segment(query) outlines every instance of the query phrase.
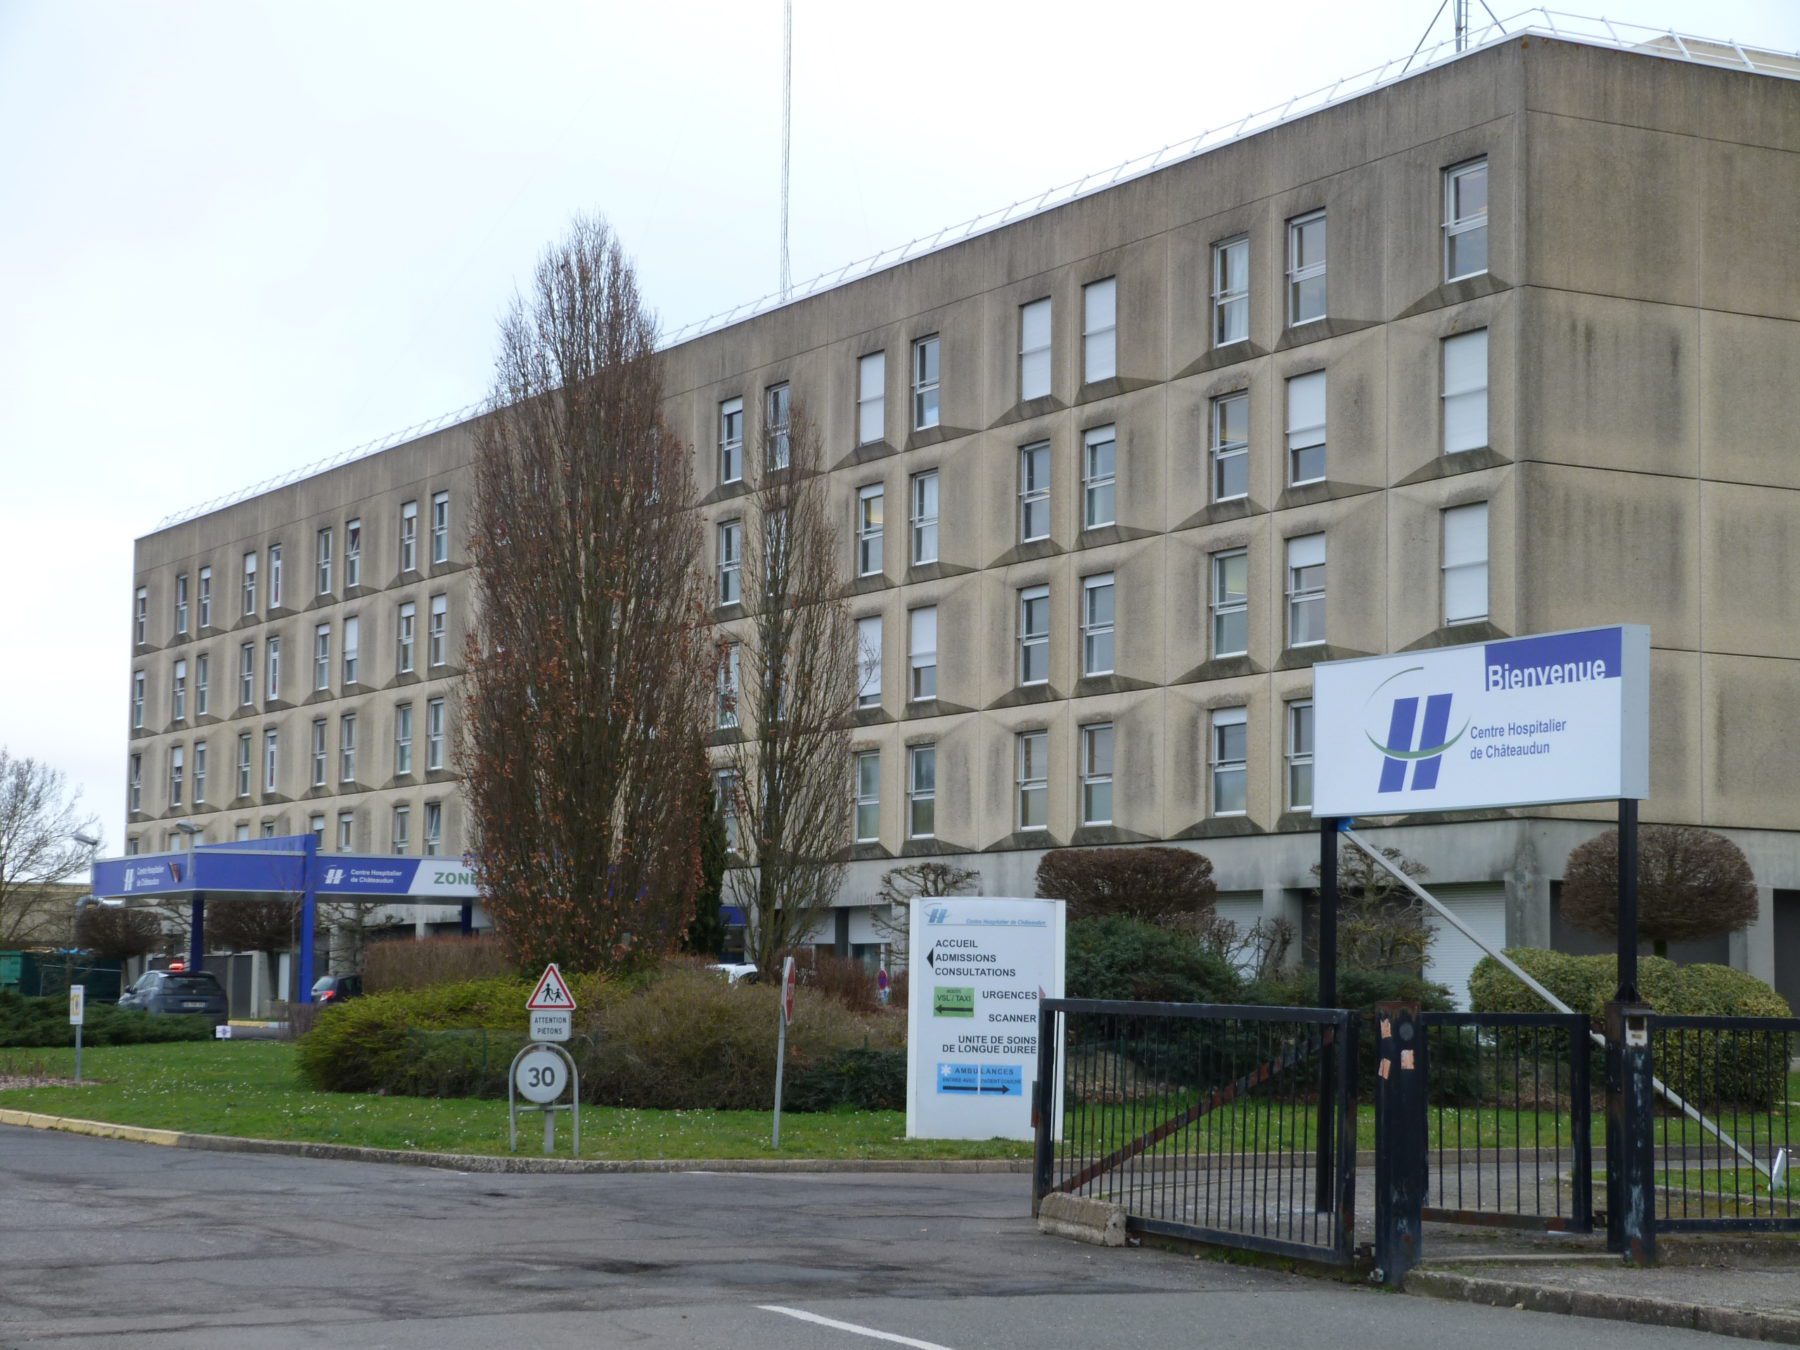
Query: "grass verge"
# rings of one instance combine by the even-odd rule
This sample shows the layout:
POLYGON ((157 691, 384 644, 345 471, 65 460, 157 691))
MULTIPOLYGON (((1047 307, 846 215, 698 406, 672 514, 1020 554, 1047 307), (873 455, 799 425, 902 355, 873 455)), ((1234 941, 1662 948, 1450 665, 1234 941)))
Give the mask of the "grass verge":
MULTIPOLYGON (((84 1087, 23 1087, 0 1092, 0 1107, 178 1131, 395 1149, 497 1155, 508 1153, 505 1102, 315 1093, 299 1082, 292 1045, 268 1040, 92 1048, 83 1052, 84 1087)), ((784 1113, 781 1151, 769 1147, 770 1115, 754 1111, 657 1111, 583 1107, 583 1157, 612 1159, 742 1159, 746 1158, 901 1159, 1028 1158, 1030 1144, 1010 1141, 907 1140, 903 1112, 784 1113)), ((73 1049, 0 1050, 0 1078, 12 1073, 73 1074, 73 1049)), ((520 1154, 541 1155, 541 1119, 534 1114, 520 1119, 520 1154)), ((569 1155, 568 1122, 558 1122, 558 1155, 569 1155)))

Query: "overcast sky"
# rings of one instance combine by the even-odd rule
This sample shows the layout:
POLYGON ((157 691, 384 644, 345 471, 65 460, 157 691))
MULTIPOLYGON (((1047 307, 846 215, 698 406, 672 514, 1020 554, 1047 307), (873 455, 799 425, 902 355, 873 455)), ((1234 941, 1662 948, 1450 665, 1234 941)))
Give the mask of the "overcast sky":
MULTIPOLYGON (((637 258, 646 291, 669 329, 765 294, 778 283, 781 1, 307 3, 0 0, 0 745, 59 765, 101 820, 109 854, 122 850, 132 542, 168 514, 480 399, 489 379, 497 316, 543 246, 580 210, 606 214, 637 258)), ((795 0, 791 250, 796 281, 1410 53, 1437 9, 1436 0, 1286 0, 1281 4, 916 0, 900 5, 795 0)), ((1786 49, 1800 48, 1797 0, 1627 0, 1619 19, 1786 49)))

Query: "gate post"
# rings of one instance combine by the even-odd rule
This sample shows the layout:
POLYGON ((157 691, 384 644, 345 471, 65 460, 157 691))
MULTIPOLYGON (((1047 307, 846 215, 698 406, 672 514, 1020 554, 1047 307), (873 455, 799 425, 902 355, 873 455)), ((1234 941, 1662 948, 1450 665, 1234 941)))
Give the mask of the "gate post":
POLYGON ((1056 1041, 1058 1014, 1041 999, 1038 1030, 1037 1061, 1037 1080, 1033 1086, 1034 1159, 1031 1208, 1033 1217, 1037 1216, 1042 1199, 1052 1189, 1053 1153, 1056 1132, 1052 1120, 1057 1096, 1053 1079, 1058 1060, 1056 1041))
POLYGON ((1399 1288, 1405 1275, 1423 1257, 1422 1214, 1427 1188, 1427 1072, 1425 1028, 1416 1003, 1385 1002, 1377 1005, 1377 1075, 1375 1085, 1375 1259, 1379 1281, 1391 1288, 1399 1288))
POLYGON ((1608 1251, 1623 1255, 1628 1263, 1643 1266, 1655 1265, 1654 1093, 1648 1006, 1611 1001, 1605 1004, 1607 1055, 1607 1182, 1608 1251))

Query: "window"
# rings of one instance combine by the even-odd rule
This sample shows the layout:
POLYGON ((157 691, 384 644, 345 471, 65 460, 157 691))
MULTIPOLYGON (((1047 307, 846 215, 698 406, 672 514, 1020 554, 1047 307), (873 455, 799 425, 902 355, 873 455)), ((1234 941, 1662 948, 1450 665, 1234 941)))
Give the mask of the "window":
POLYGON ((402 674, 414 672, 415 663, 416 603, 404 602, 398 607, 397 630, 397 671, 402 674))
POLYGON ((148 587, 138 587, 134 599, 134 642, 139 645, 145 644, 147 639, 148 587))
POLYGON ((279 700, 281 672, 280 666, 281 642, 279 635, 271 635, 266 639, 265 650, 265 676, 266 698, 271 701, 279 700))
POLYGON ((1107 825, 1113 822, 1114 727, 1109 723, 1086 725, 1080 729, 1082 809, 1082 825, 1107 825))
POLYGON ((1246 810, 1247 782, 1247 710, 1242 707, 1214 709, 1210 717, 1211 730, 1212 816, 1242 815, 1246 810))
POLYGON ((273 838, 276 833, 277 821, 274 819, 266 819, 261 822, 261 837, 266 838, 273 838))
POLYGON ((731 643, 726 646, 721 654, 716 674, 717 693, 716 726, 724 730, 739 727, 739 704, 741 644, 731 643))
POLYGON ((858 444, 867 444, 883 440, 885 435, 885 352, 875 352, 860 358, 858 372, 858 444))
POLYGON ((1480 502, 1442 511, 1443 535, 1443 583, 1444 621, 1447 625, 1485 620, 1488 615, 1488 503, 1480 502))
POLYGON ((1293 811, 1309 811, 1312 805, 1313 779, 1313 735, 1314 731, 1313 704, 1309 701, 1295 701, 1287 705, 1287 744, 1288 810, 1293 811))
POLYGON ((309 817, 308 829, 315 837, 318 847, 323 848, 325 843, 326 817, 321 813, 315 813, 309 817))
POLYGON ((362 523, 358 517, 346 522, 345 528, 344 569, 344 584, 347 589, 360 587, 360 568, 362 523))
MULTIPOLYGON (((431 536, 431 561, 435 564, 446 564, 449 559, 449 537, 450 497, 447 491, 435 492, 432 499, 431 536)), ((428 828, 430 807, 428 806, 428 828)))
POLYGON ((409 702, 397 705, 395 712, 394 772, 396 776, 409 775, 413 772, 413 707, 409 702))
POLYGON ((132 678, 131 727, 135 730, 142 729, 145 723, 146 677, 144 671, 135 671, 132 678))
POLYGON ((743 422, 743 398, 735 397, 721 402, 719 406, 719 471, 721 484, 742 481, 743 422))
POLYGON ((1113 378, 1117 374, 1116 351, 1116 278, 1106 278, 1083 287, 1083 336, 1084 382, 1089 384, 1113 378))
POLYGON ((280 608, 283 603, 283 585, 282 546, 278 543, 269 546, 269 570, 268 605, 271 610, 280 608))
POLYGON ((1089 529, 1114 524, 1116 520, 1115 428, 1110 425, 1091 429, 1084 434, 1084 464, 1083 477, 1084 499, 1084 528, 1089 529))
POLYGON ((316 594, 325 595, 332 593, 333 533, 331 526, 317 531, 316 558, 316 594))
POLYGON ((430 596, 428 624, 428 661, 431 668, 443 668, 447 663, 447 629, 448 607, 447 594, 430 596))
POLYGON ((741 844, 738 816, 738 796, 737 773, 726 770, 715 773, 714 800, 715 809, 722 818, 728 851, 740 852, 741 844))
POLYGON ((400 545, 400 568, 403 573, 409 573, 417 570, 417 541, 418 505, 416 500, 403 502, 401 510, 400 545))
POLYGON ((1487 227, 1488 217, 1488 176, 1486 159, 1481 159, 1445 170, 1444 273, 1446 282, 1485 273, 1488 269, 1487 227))
POLYGON ((1108 573, 1083 578, 1083 606, 1081 622, 1084 676, 1110 675, 1114 671, 1115 649, 1115 595, 1114 574, 1108 573))
POLYGON ((196 806, 203 805, 206 800, 207 756, 208 747, 206 741, 197 741, 193 748, 193 802, 196 806))
POLYGON ((186 635, 189 630, 189 577, 186 573, 177 575, 175 590, 175 631, 177 635, 186 635))
POLYGON ((428 771, 442 770, 445 762, 445 701, 442 697, 427 701, 427 742, 426 767, 428 771))
POLYGON ((735 519, 722 522, 718 528, 717 558, 719 602, 722 606, 741 603, 742 521, 735 519))
POLYGON ((183 806, 185 751, 181 744, 170 747, 168 760, 169 770, 168 801, 171 807, 183 806))
POLYGON ((441 853, 442 843, 442 804, 438 802, 427 802, 425 806, 423 851, 426 856, 437 856, 441 853))
POLYGON ((255 615, 257 607, 257 555, 254 551, 242 555, 242 613, 245 617, 255 615))
POLYGON ((1024 685, 1045 684, 1048 678, 1048 651, 1050 612, 1050 592, 1047 584, 1020 589, 1019 596, 1018 641, 1019 645, 1019 684, 1024 685))
POLYGON ((858 618, 858 683, 857 704, 859 708, 879 707, 881 703, 882 679, 883 621, 880 615, 858 618))
POLYGON ((187 709, 187 663, 184 658, 173 662, 171 688, 171 719, 178 722, 185 720, 187 709))
POLYGON ((1052 388, 1052 302, 1048 297, 1020 306, 1019 400, 1023 402, 1050 395, 1052 388))
POLYGON ((1047 830, 1048 732, 1039 730, 1019 733, 1016 738, 1017 827, 1020 831, 1047 830))
POLYGON ((929 838, 935 836, 935 745, 917 745, 908 748, 908 834, 910 838, 929 838))
POLYGON ((1247 236, 1239 236, 1213 245, 1213 340, 1217 348, 1248 339, 1249 242, 1247 236))
POLYGON ((1288 321, 1291 326, 1322 319, 1326 316, 1327 277, 1326 273, 1327 251, 1326 213, 1322 210, 1288 221, 1288 321))
POLYGON ((353 842, 353 834, 354 816, 352 812, 345 811, 338 813, 337 820, 336 845, 338 851, 346 852, 351 849, 353 842))
POLYGON ((878 751, 866 751, 855 754, 855 842, 869 843, 878 841, 880 821, 880 755, 878 751))
POLYGON ((1289 483, 1295 485, 1323 480, 1326 475, 1326 372, 1316 371, 1290 378, 1287 382, 1287 435, 1289 455, 1289 483))
POLYGON ((350 616, 344 619, 342 649, 342 681, 345 686, 359 684, 360 622, 358 616, 350 616))
POLYGON ((884 489, 882 484, 870 484, 858 488, 856 524, 857 572, 860 577, 881 573, 883 566, 883 515, 884 489))
POLYGON ((210 701, 209 692, 210 659, 208 653, 202 652, 196 656, 195 690, 195 712, 197 718, 208 714, 210 701))
POLYGON ((252 753, 251 733, 247 732, 239 733, 237 744, 236 777, 236 795, 241 798, 249 795, 251 791, 252 753))
POLYGON ((410 807, 403 805, 396 805, 392 812, 392 852, 397 855, 403 855, 409 851, 410 843, 410 807))
POLYGON ((768 467, 772 469, 785 469, 790 465, 792 414, 790 387, 787 382, 767 387, 765 394, 765 430, 767 438, 768 467))
POLYGON ((340 717, 339 776, 341 782, 353 782, 356 777, 356 742, 357 720, 355 713, 345 713, 340 717))
POLYGON ((128 763, 128 808, 130 812, 138 812, 142 808, 142 754, 131 754, 128 763))
POLYGON ((212 627, 212 568, 208 566, 200 568, 198 587, 198 622, 201 629, 212 627))
POLYGON ((240 645, 239 686, 239 706, 248 707, 254 704, 254 643, 247 642, 240 645))
POLYGON ((939 426, 939 336, 932 335, 913 342, 913 430, 923 430, 939 426))
POLYGON ((264 793, 271 793, 276 790, 278 779, 278 759, 279 733, 277 728, 266 728, 264 732, 264 793))
POLYGON ((1442 343, 1442 425, 1443 449, 1445 454, 1486 447, 1489 443, 1488 404, 1488 330, 1480 329, 1446 338, 1442 343))
POLYGON ((326 785, 328 772, 327 723, 322 717, 312 720, 310 740, 310 782, 312 787, 321 788, 326 785))
POLYGON ((315 627, 314 656, 314 691, 321 691, 330 689, 331 655, 330 624, 320 624, 315 627))
POLYGON ((1325 642, 1325 587, 1326 543, 1324 533, 1293 537, 1286 542, 1287 555, 1288 645, 1295 646, 1319 644, 1325 642))
POLYGON ((1028 542, 1048 538, 1050 531, 1051 455, 1049 442, 1040 442, 1020 448, 1020 542, 1028 542))
POLYGON ((1242 391, 1214 398, 1211 404, 1211 447, 1213 500, 1222 501, 1245 498, 1248 491, 1248 468, 1249 400, 1247 392, 1242 391))
POLYGON ((935 699, 937 695, 937 607, 929 606, 911 610, 909 614, 910 638, 910 701, 922 701, 935 699))
POLYGON ((936 470, 915 474, 911 480, 911 507, 912 564, 919 565, 938 562, 939 475, 936 470))
POLYGON ((1217 552, 1211 556, 1212 654, 1216 658, 1247 654, 1248 636, 1247 592, 1248 588, 1248 562, 1246 549, 1217 552))

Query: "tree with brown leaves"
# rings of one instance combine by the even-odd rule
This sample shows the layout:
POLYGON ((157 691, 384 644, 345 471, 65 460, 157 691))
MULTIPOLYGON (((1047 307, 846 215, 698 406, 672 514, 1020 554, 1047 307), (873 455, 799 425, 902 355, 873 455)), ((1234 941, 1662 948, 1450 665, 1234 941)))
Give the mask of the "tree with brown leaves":
POLYGON ((490 414, 478 424, 472 540, 477 608, 467 651, 460 753, 482 893, 512 960, 524 970, 553 959, 574 970, 631 968, 674 949, 693 914, 713 645, 704 621, 699 541, 688 452, 666 424, 654 325, 630 261, 605 223, 578 218, 566 240, 541 257, 530 292, 504 320, 490 414))
POLYGON ((147 909, 95 904, 88 904, 77 913, 74 928, 75 945, 103 959, 120 961, 153 954, 164 946, 163 930, 154 913, 147 909))
POLYGON ((821 436, 797 402, 792 409, 784 457, 776 451, 777 429, 764 428, 754 490, 747 505, 742 578, 745 618, 739 631, 739 719, 745 735, 726 751, 741 864, 728 875, 731 892, 747 919, 746 956, 767 978, 776 975, 782 955, 809 938, 841 886, 850 827, 850 731, 857 684, 857 630, 844 597, 841 539, 832 507, 821 436))
MULTIPOLYGON (((1665 956, 1670 942, 1716 937, 1744 929, 1758 917, 1758 897, 1753 871, 1739 847, 1722 835, 1698 827, 1651 825, 1640 830, 1638 880, 1639 933, 1658 956, 1665 956)), ((1608 830, 1572 851, 1561 887, 1561 914, 1572 926, 1603 936, 1616 936, 1618 913, 1618 832, 1608 830)))
POLYGON ((1120 915, 1167 927, 1197 928, 1211 916, 1218 893, 1209 857, 1189 849, 1165 846, 1113 847, 1051 849, 1044 855, 1037 872, 1037 896, 1066 900, 1068 921, 1111 915, 1120 915))

